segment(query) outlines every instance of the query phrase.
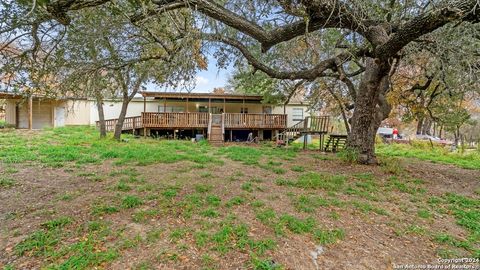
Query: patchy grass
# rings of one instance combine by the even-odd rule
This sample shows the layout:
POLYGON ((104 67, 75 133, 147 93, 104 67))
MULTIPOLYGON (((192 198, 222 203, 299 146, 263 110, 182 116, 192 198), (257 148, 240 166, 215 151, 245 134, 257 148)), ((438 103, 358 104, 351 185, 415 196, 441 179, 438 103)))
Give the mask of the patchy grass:
POLYGON ((117 142, 112 140, 100 139, 95 129, 88 127, 67 127, 63 128, 48 129, 31 137, 23 137, 11 136, 13 132, 0 132, 0 160, 5 163, 19 163, 31 161, 37 161, 51 167, 63 167, 72 162, 79 164, 98 164, 109 159, 115 159, 115 165, 134 164, 142 166, 157 163, 174 163, 180 161, 190 161, 200 164, 213 163, 217 164, 221 161, 208 153, 209 146, 205 144, 195 144, 195 147, 191 147, 191 143, 183 141, 168 141, 156 142, 152 140, 137 140, 125 134, 127 139, 123 142, 117 142))
POLYGON ((15 185, 15 180, 11 178, 1 177, 0 175, 0 189, 3 188, 9 188, 15 185))
POLYGON ((340 175, 323 174, 313 172, 309 172, 302 175, 296 180, 277 179, 276 183, 281 186, 284 185, 288 186, 292 186, 307 189, 323 189, 329 191, 337 191, 341 190, 344 186, 346 180, 346 176, 340 175))
POLYGON ((413 145, 403 144, 378 144, 376 147, 376 153, 382 156, 417 158, 422 160, 426 160, 439 163, 452 164, 463 168, 480 170, 480 152, 476 151, 466 153, 454 152, 450 152, 446 147, 436 146, 432 147, 427 144, 417 143, 413 145))
MULTIPOLYGON (((0 243, 8 243, 1 247, 0 263, 12 268, 65 269, 101 269, 105 268, 150 269, 159 266, 175 269, 315 269, 310 253, 320 245, 333 255, 348 249, 352 258, 367 258, 373 269, 386 269, 387 265, 373 257, 380 241, 391 243, 395 249, 402 248, 402 256, 424 260, 457 257, 479 257, 480 239, 478 184, 471 179, 480 180, 471 171, 455 168, 462 178, 453 186, 438 173, 435 178, 417 173, 430 164, 417 161, 413 165, 395 155, 382 155, 382 166, 363 166, 343 163, 339 156, 291 148, 275 148, 269 145, 215 147, 183 141, 145 140, 125 135, 125 141, 100 140, 92 128, 76 127, 32 132, 27 135, 9 131, 0 134, 0 196, 7 199, 0 205, 2 225, 5 229, 0 231, 0 243), (423 246, 437 246, 431 249, 423 246)), ((353 265, 354 261, 319 256, 316 261, 321 269, 343 269, 353 265)), ((392 253, 392 263, 401 263, 404 258, 392 253)))
POLYGON ((133 195, 128 195, 124 197, 123 198, 121 204, 123 208, 134 208, 143 204, 143 200, 138 197, 133 195))

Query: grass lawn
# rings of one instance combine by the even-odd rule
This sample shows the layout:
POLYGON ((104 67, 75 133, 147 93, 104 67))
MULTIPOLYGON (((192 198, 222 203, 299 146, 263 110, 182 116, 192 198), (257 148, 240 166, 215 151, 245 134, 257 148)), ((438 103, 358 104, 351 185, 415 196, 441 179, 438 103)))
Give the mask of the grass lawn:
POLYGON ((381 145, 378 150, 383 162, 381 166, 365 166, 346 164, 333 154, 324 155, 316 151, 302 151, 295 147, 287 149, 274 148, 270 145, 213 147, 205 143, 194 144, 184 141, 162 141, 125 136, 122 142, 98 138, 98 133, 92 128, 71 127, 37 131, 0 130, 0 269, 280 269, 387 269, 394 264, 412 264, 437 263, 437 258, 480 257, 480 177, 477 152, 466 157, 424 148, 420 150, 394 145, 381 145), (421 160, 440 162, 435 164, 421 160))
POLYGON ((459 151, 454 152, 450 152, 447 147, 437 145, 432 148, 428 143, 417 142, 412 145, 406 144, 379 144, 376 149, 378 154, 382 156, 401 157, 415 158, 423 160, 426 160, 437 163, 452 164, 463 168, 480 170, 480 150, 475 150, 461 154, 459 151))

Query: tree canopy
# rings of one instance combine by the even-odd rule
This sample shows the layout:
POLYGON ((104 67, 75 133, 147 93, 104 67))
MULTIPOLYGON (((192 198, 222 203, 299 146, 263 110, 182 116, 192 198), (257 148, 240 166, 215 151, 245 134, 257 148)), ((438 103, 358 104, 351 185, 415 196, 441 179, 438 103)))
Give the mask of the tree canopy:
POLYGON ((471 82, 478 81, 478 36, 480 13, 477 0, 426 1, 389 1, 280 0, 276 1, 254 0, 247 1, 233 0, 222 1, 208 0, 117 1, 107 0, 48 0, 26 3, 21 1, 5 3, 3 10, 2 35, 10 37, 31 33, 28 51, 34 59, 48 47, 55 48, 55 41, 60 35, 55 35, 51 42, 45 42, 40 36, 51 29, 75 27, 75 16, 82 10, 106 6, 117 7, 123 4, 128 5, 128 10, 112 12, 108 17, 126 17, 133 26, 152 31, 158 29, 158 25, 150 25, 151 20, 164 19, 171 25, 176 25, 174 12, 183 11, 191 13, 190 29, 177 27, 178 31, 206 41, 197 48, 203 50, 216 49, 221 62, 230 61, 243 61, 253 68, 253 73, 260 72, 271 78, 287 81, 294 85, 302 80, 312 85, 319 84, 319 80, 340 85, 337 92, 327 91, 343 106, 342 111, 350 130, 347 147, 358 156, 358 161, 365 163, 376 163, 374 150, 375 134, 382 121, 389 116, 392 106, 387 97, 392 88, 392 78, 401 66, 408 68, 409 63, 420 50, 428 50, 442 63, 440 80, 447 85, 453 85, 467 76, 471 82), (468 71, 468 75, 454 73, 460 65, 462 72, 468 71), (16 9, 15 16, 9 16, 8 9, 16 9))

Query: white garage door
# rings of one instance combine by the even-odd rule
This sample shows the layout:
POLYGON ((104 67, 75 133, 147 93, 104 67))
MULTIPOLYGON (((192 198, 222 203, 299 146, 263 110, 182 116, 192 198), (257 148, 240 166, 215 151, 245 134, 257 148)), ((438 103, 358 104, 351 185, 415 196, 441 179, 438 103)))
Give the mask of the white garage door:
MULTIPOLYGON (((39 129, 47 127, 52 127, 52 105, 49 103, 34 101, 33 104, 32 113, 33 129, 39 129)), ((28 128, 28 103, 20 103, 18 110, 18 120, 19 128, 28 128)))

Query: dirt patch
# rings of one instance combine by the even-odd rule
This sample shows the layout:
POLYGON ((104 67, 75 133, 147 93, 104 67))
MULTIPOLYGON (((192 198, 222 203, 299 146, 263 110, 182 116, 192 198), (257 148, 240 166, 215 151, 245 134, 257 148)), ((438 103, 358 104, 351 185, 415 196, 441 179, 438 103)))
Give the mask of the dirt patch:
MULTIPOLYGON (((106 247, 116 248, 118 255, 115 259, 99 265, 108 269, 125 269, 143 266, 155 269, 197 269, 201 268, 234 269, 253 269, 256 263, 251 254, 254 249, 248 246, 254 242, 272 238, 276 245, 261 252, 260 260, 270 265, 281 265, 286 269, 373 269, 391 269, 392 264, 422 264, 436 262, 440 245, 431 238, 434 232, 448 233, 456 237, 465 238, 468 234, 450 214, 436 214, 427 202, 430 196, 441 196, 447 192, 459 194, 478 200, 478 195, 474 191, 480 185, 477 171, 426 162, 401 161, 403 170, 400 175, 393 175, 376 166, 346 165, 331 155, 319 156, 317 152, 299 152, 295 158, 286 161, 281 156, 262 159, 262 164, 270 160, 277 161, 272 166, 284 169, 277 173, 257 165, 248 165, 222 158, 224 164, 199 164, 185 161, 167 164, 156 164, 139 167, 118 167, 109 162, 77 168, 73 165, 63 168, 49 168, 34 164, 14 164, 17 172, 1 174, 15 179, 14 186, 0 189, 0 266, 12 264, 20 268, 38 268, 53 263, 46 258, 31 255, 19 256, 14 247, 33 232, 42 228, 42 223, 60 216, 72 217, 74 223, 68 226, 72 233, 91 221, 105 222, 111 231, 104 241, 106 247), (317 227, 327 231, 341 229, 344 233, 344 238, 322 244, 310 231, 296 233, 282 224, 283 234, 278 234, 274 226, 260 220, 257 214, 269 209, 278 216, 291 215, 301 220, 314 219, 317 227), (345 176, 342 190, 309 189, 291 185, 278 185, 278 179, 294 180, 309 172, 345 176), (244 223, 248 229, 246 235, 239 235, 229 231, 226 244, 213 237, 231 223, 232 228, 244 223), (399 190, 392 182, 392 176, 413 187, 407 180, 422 179, 416 185, 425 191, 417 193, 399 190), (97 203, 113 204, 119 211, 98 215, 92 214, 92 206, 97 203), (143 203, 138 207, 122 208, 122 200, 127 195, 139 197, 143 203), (301 210, 296 203, 306 197, 313 197, 312 207, 307 211, 301 210), (423 220, 417 216, 418 209, 428 208, 432 216, 423 220), (323 250, 314 263, 311 254, 320 244, 323 250), (198 236, 203 232, 208 236, 206 245, 199 244, 198 236), (363 181, 373 186, 370 192, 364 186, 356 184, 363 181), (218 204, 209 205, 204 201, 218 198, 218 204), (362 175, 370 180, 363 180, 355 175, 362 175), (248 243, 238 243, 243 239, 248 239, 248 243), (120 181, 124 187, 117 187, 120 181)), ((467 250, 454 248, 460 255, 471 256, 467 250)), ((12 165, 0 164, 0 170, 5 171, 12 165)), ((62 244, 75 240, 61 239, 62 244)))

